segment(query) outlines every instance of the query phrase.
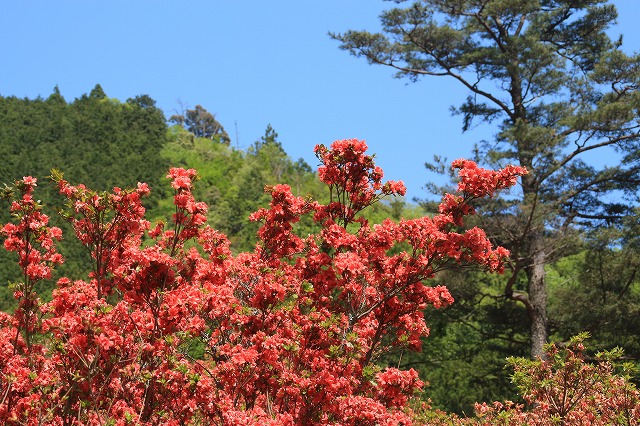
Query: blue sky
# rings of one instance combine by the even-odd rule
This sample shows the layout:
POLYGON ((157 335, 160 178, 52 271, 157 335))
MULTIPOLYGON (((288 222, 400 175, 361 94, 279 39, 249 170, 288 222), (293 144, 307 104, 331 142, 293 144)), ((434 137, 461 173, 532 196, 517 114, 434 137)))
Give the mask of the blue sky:
MULTIPOLYGON (((0 95, 26 97, 48 96, 57 84, 66 100, 73 100, 100 83, 108 96, 122 100, 140 94, 150 94, 169 117, 179 106, 179 101, 191 108, 199 103, 216 115, 231 136, 233 145, 245 148, 259 138, 269 123, 277 131, 287 153, 295 159, 302 157, 312 166, 318 165, 312 151, 317 143, 329 144, 335 139, 354 138, 365 139, 389 179, 401 179, 407 184, 409 197, 424 197, 423 183, 436 179, 425 171, 424 162, 439 154, 451 159, 470 155, 474 142, 491 135, 491 127, 461 135, 460 118, 450 116, 449 106, 464 101, 467 93, 453 82, 435 77, 415 84, 392 78, 393 70, 372 66, 338 49, 338 43, 327 36, 328 31, 341 32, 351 29, 379 29, 378 14, 393 4, 377 0, 270 0, 194 0, 184 1, 118 0, 100 1, 78 0, 3 1, 0 17, 0 95)), ((619 24, 612 33, 624 33, 626 51, 640 51, 640 3, 635 0, 614 0, 620 14, 619 24)))

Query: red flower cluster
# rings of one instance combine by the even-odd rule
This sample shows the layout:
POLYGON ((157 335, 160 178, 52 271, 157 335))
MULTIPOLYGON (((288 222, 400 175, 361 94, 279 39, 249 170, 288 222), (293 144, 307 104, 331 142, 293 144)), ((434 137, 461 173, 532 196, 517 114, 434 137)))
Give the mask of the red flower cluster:
POLYGON ((22 272, 22 282, 13 284, 15 298, 18 302, 18 306, 12 317, 3 316, 0 321, 16 329, 10 337, 7 330, 2 331, 7 338, 12 337, 7 343, 16 353, 33 352, 40 354, 42 347, 33 345, 33 335, 37 334, 40 320, 37 309, 41 302, 34 289, 35 283, 40 280, 51 278, 52 270, 54 266, 63 262, 63 256, 57 252, 55 241, 61 240, 62 234, 60 228, 48 226, 49 219, 47 215, 43 214, 41 203, 33 198, 33 192, 38 183, 34 177, 24 177, 14 188, 17 194, 10 190, 4 195, 11 200, 11 214, 19 219, 18 224, 10 223, 3 226, 0 233, 6 237, 4 244, 5 250, 18 253, 18 264, 22 272), (22 330, 24 339, 19 339, 18 330, 22 330))
POLYGON ((250 218, 261 223, 256 251, 232 256, 227 238, 206 225, 207 206, 191 195, 196 175, 194 170, 170 169, 169 176, 174 193, 175 212, 169 224, 149 225, 140 199, 150 191, 143 183, 136 189, 98 193, 53 176, 69 202, 66 216, 95 261, 88 281, 60 279, 50 302, 42 304, 33 294, 33 281, 50 277, 50 267, 61 261, 53 243, 61 233, 50 226, 31 197, 35 181, 28 177, 17 183, 24 193, 11 206, 20 223, 5 225, 6 247, 17 252, 26 278, 15 293, 21 304, 15 315, 0 315, 0 423, 11 425, 128 425, 190 425, 410 425, 407 401, 422 384, 415 371, 376 367, 375 360, 391 347, 406 346, 417 350, 428 331, 422 312, 427 305, 446 306, 454 301, 445 287, 429 287, 425 281, 455 264, 476 265, 499 272, 508 251, 492 247, 482 231, 453 232, 464 216, 473 212, 468 203, 474 196, 489 195, 511 183, 520 170, 505 172, 503 178, 487 179, 471 165, 461 164, 465 195, 446 198, 437 217, 370 225, 356 214, 386 195, 404 194, 402 182, 382 182, 383 175, 361 141, 347 140, 315 148, 321 162, 320 177, 330 188, 332 200, 327 206, 294 196, 286 184, 267 188, 273 198, 269 207, 257 212, 250 218), (293 225, 308 213, 322 226, 318 235, 296 236, 293 225))
POLYGON ((458 191, 475 197, 494 196, 498 190, 507 188, 516 184, 518 177, 528 173, 524 167, 510 165, 500 170, 496 171, 485 169, 478 167, 476 163, 470 160, 458 159, 451 164, 454 169, 461 169, 458 173, 460 178, 458 187, 458 191))
POLYGON ((48 226, 49 217, 42 213, 39 201, 33 199, 34 188, 38 185, 36 179, 31 177, 24 177, 15 188, 20 192, 20 197, 11 203, 11 213, 21 219, 18 224, 8 223, 0 231, 6 238, 4 244, 6 250, 18 253, 19 257, 19 265, 25 275, 25 281, 33 282, 38 280, 51 278, 51 267, 62 262, 62 256, 56 251, 54 240, 59 240, 63 237, 60 228, 48 226))
POLYGON ((383 173, 382 169, 375 165, 373 156, 364 155, 368 147, 364 141, 349 139, 334 142, 329 150, 325 145, 319 145, 315 147, 315 154, 321 162, 318 172, 320 180, 329 186, 331 198, 330 204, 318 210, 317 214, 321 218, 327 215, 344 226, 352 221, 357 213, 387 195, 403 195, 407 192, 404 183, 397 181, 390 181, 382 183, 383 173))

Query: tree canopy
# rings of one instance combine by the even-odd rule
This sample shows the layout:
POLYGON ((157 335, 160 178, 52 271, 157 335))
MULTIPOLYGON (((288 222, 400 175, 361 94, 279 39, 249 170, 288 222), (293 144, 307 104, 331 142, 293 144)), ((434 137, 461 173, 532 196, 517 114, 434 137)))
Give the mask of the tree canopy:
POLYGON ((217 136, 220 142, 229 145, 230 141, 229 136, 222 125, 217 120, 214 114, 212 114, 199 104, 193 109, 189 109, 179 114, 175 114, 170 117, 169 121, 183 127, 197 137, 212 139, 217 136))

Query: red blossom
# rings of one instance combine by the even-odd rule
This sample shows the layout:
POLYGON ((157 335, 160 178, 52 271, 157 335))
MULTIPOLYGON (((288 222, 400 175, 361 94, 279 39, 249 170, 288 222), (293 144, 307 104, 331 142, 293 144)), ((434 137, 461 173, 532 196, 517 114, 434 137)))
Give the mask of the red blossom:
POLYGON ((497 171, 480 168, 475 162, 463 159, 459 159, 452 162, 452 169, 459 169, 458 174, 460 179, 458 185, 458 191, 462 192, 474 197, 494 196, 498 190, 507 188, 516 184, 518 177, 528 173, 524 167, 510 165, 502 169, 497 171))

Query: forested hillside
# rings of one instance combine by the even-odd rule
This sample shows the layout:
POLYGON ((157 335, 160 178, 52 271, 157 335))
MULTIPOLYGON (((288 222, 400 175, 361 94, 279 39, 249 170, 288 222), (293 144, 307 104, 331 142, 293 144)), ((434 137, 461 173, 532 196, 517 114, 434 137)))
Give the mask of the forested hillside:
MULTIPOLYGON (((64 203, 49 177, 53 168, 62 171, 66 180, 103 191, 115 187, 134 187, 140 181, 151 185, 151 196, 144 202, 150 219, 170 217, 175 208, 165 180, 169 167, 196 168, 199 179, 194 196, 210 205, 209 224, 228 235, 233 253, 248 251, 256 245, 258 224, 247 221, 249 215, 269 203, 270 197, 263 189, 282 182, 289 184, 294 195, 327 203, 329 194, 317 178, 314 165, 289 158, 275 130, 268 124, 264 133, 246 150, 233 149, 223 126, 201 106, 169 121, 148 95, 133 97, 125 101, 108 98, 98 84, 89 94, 68 102, 56 88, 47 99, 21 99, 9 96, 0 97, 0 152, 4 161, 0 173, 0 181, 9 183, 28 175, 38 177, 38 193, 43 203, 56 208, 64 203)), ((421 353, 402 352, 386 357, 385 363, 418 369, 422 379, 431 382, 425 393, 437 407, 460 413, 471 411, 474 402, 517 398, 504 365, 506 356, 526 356, 528 349, 528 316, 526 307, 504 296, 504 288, 509 278, 466 270, 454 271, 438 276, 437 280, 448 287, 457 302, 445 309, 427 309, 426 314, 431 333, 421 353)), ((563 342, 582 330, 592 333, 591 345, 596 349, 625 348, 627 358, 637 361, 640 357, 640 231, 636 216, 622 221, 603 221, 589 232, 575 233, 564 244, 555 262, 547 266, 549 294, 550 339, 563 342)), ((396 197, 365 211, 365 217, 372 223, 420 216, 429 203, 420 206, 396 197)), ((88 271, 88 254, 70 237, 60 244, 62 254, 69 259, 56 275, 83 278, 88 271)), ((0 310, 12 310, 14 301, 10 283, 21 279, 13 254, 2 252, 0 256, 0 310)), ((296 224, 301 233, 316 231, 318 225, 307 217, 296 224)), ((516 280, 509 284, 516 291, 526 288, 526 276, 515 274, 516 280)), ((0 213, 3 224, 10 220, 9 206, 5 201, 0 213)), ((69 236, 72 232, 62 219, 53 217, 53 221, 69 236)), ((55 277, 41 288, 45 297, 54 285, 55 277)))

